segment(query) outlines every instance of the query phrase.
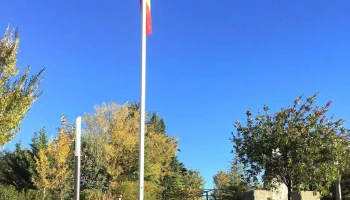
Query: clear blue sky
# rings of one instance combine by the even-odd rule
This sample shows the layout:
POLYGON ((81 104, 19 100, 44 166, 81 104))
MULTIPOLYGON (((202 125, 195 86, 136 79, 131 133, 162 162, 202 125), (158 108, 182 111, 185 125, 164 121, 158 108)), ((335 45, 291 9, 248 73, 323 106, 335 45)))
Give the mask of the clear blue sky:
MULTIPOLYGON (((178 158, 190 168, 198 169, 207 182, 205 187, 212 187, 212 176, 219 170, 227 168, 232 157, 232 145, 229 139, 234 129, 230 123, 237 120, 244 121, 246 109, 250 108, 254 110, 266 103, 273 110, 288 106, 302 93, 309 95, 320 92, 318 103, 323 105, 330 99, 334 100, 330 112, 349 120, 350 84, 350 1, 303 0, 293 1, 242 1, 224 0, 218 1, 180 0, 174 1, 152 0, 153 34, 148 37, 147 78, 147 110, 157 111, 161 117, 165 118, 168 135, 179 135, 181 151, 178 158)), ((43 68, 47 68, 44 81, 41 88, 45 93, 34 105, 23 123, 21 132, 15 137, 14 142, 21 140, 27 145, 35 132, 45 125, 50 135, 55 133, 54 128, 60 125, 60 115, 65 112, 70 122, 85 112, 93 112, 93 105, 113 101, 121 103, 139 100, 140 26, 140 15, 139 0, 114 1, 110 0, 93 1, 89 0, 25 0, 19 1, 1 0, 0 29, 10 23, 12 27, 18 27, 22 34, 21 51, 19 55, 19 66, 24 67, 31 64, 33 74, 43 68)))

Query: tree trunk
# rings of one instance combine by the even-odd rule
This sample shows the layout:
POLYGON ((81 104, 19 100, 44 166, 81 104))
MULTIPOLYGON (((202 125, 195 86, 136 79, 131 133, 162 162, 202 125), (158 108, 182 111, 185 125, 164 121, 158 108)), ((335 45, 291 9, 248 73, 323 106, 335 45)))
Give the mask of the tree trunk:
POLYGON ((292 200, 292 191, 293 183, 289 175, 288 176, 287 174, 286 179, 287 184, 286 185, 288 189, 288 200, 292 200))
POLYGON ((43 200, 45 200, 46 196, 46 188, 44 188, 43 193, 43 200))
POLYGON ((292 190, 290 186, 290 183, 288 186, 288 200, 292 200, 291 194, 292 190))
POLYGON ((288 182, 287 186, 288 190, 288 200, 292 200, 292 194, 291 196, 292 190, 292 181, 290 180, 286 181, 288 182))
POLYGON ((61 190, 59 196, 60 194, 60 199, 63 200, 64 198, 64 192, 65 191, 61 190))

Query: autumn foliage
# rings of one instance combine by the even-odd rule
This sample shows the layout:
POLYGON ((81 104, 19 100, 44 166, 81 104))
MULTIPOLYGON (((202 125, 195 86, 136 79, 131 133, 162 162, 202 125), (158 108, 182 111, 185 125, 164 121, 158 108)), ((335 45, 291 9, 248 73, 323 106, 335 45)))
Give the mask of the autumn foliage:
POLYGON ((16 65, 17 63, 17 54, 19 50, 20 36, 17 30, 10 30, 8 26, 4 35, 0 40, 0 147, 2 147, 5 143, 10 142, 13 137, 18 133, 20 124, 28 112, 31 106, 42 94, 36 92, 42 80, 40 77, 44 70, 42 70, 37 74, 30 78, 29 75, 30 68, 29 67, 25 70, 24 74, 19 76, 19 70, 16 65))

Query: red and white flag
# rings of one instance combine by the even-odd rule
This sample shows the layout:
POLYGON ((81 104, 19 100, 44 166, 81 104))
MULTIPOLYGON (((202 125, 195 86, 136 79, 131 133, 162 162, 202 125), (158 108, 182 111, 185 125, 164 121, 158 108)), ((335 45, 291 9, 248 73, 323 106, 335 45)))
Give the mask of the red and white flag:
MULTIPOLYGON (((146 34, 147 36, 151 34, 152 32, 152 26, 151 11, 151 0, 146 0, 146 34)), ((142 0, 140 0, 141 4, 141 11, 142 9, 142 0)))

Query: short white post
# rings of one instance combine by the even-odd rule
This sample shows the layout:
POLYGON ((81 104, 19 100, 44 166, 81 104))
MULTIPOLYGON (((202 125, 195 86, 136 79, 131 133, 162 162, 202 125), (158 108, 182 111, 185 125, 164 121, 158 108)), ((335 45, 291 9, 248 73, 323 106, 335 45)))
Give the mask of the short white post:
POLYGON ((81 118, 80 116, 76 118, 76 130, 75 149, 75 166, 74 183, 74 200, 79 200, 80 198, 80 168, 81 144, 81 118))
POLYGON ((342 200, 341 195, 341 191, 340 180, 339 179, 335 181, 336 189, 336 199, 338 200, 342 200))

